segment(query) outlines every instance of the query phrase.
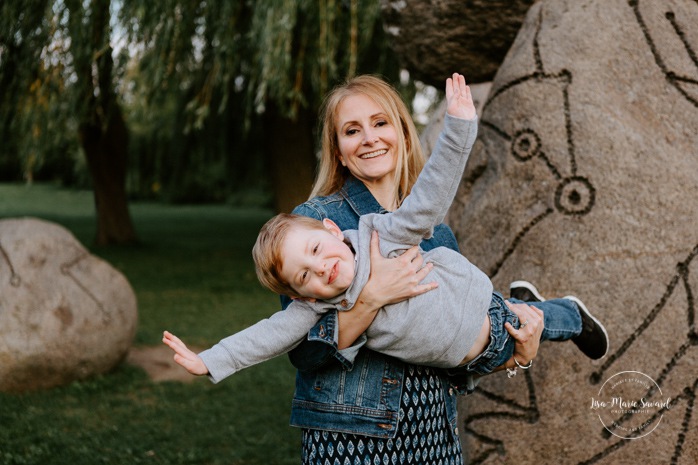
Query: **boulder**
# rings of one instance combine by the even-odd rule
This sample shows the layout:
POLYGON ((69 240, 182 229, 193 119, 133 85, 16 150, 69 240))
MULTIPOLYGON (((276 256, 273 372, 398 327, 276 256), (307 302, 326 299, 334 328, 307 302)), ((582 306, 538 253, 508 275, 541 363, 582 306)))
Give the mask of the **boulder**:
POLYGON ((492 277, 496 289, 507 295, 510 281, 523 279, 533 282, 545 297, 578 296, 606 326, 611 338, 610 352, 602 361, 588 361, 572 343, 544 342, 531 369, 510 379, 498 373, 483 379, 476 393, 461 400, 459 422, 469 463, 608 464, 660 463, 693 464, 698 456, 698 415, 694 414, 698 378, 698 334, 695 327, 698 290, 698 61, 698 3, 692 0, 546 0, 532 6, 509 53, 499 69, 481 115, 478 138, 448 219, 458 238, 462 253, 492 277))
POLYGON ((461 72, 472 83, 491 80, 511 45, 520 27, 526 12, 535 0, 441 0, 437 2, 422 0, 381 0, 381 11, 385 29, 391 40, 391 46, 399 56, 404 67, 409 70, 413 78, 441 89, 444 80, 454 72, 461 72))
POLYGON ((137 323, 137 307, 135 294, 125 277, 105 261, 89 253, 68 230, 57 224, 33 218, 0 219, 0 391, 14 392, 54 387, 111 370, 125 358, 135 334, 137 323))

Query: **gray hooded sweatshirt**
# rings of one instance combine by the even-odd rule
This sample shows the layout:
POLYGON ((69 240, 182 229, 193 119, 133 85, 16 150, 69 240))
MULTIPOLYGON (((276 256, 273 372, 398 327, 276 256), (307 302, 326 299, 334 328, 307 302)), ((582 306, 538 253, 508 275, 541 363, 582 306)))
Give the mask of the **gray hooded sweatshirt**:
MULTIPOLYGON (((242 369, 288 352, 302 341, 324 313, 332 310, 345 311, 353 307, 370 274, 370 242, 373 229, 379 232, 381 255, 394 258, 431 235, 435 226, 442 223, 455 195, 469 154, 476 139, 478 119, 466 120, 446 115, 444 126, 433 152, 410 193, 398 209, 387 214, 369 214, 361 217, 358 230, 344 231, 345 241, 355 250, 355 279, 346 291, 333 299, 311 302, 296 300, 285 309, 227 338, 200 354, 209 371, 210 380, 217 382, 242 369)), ((445 247, 439 247, 427 252, 422 251, 425 262, 435 265, 424 282, 438 282, 436 289, 404 301, 381 308, 369 328, 352 346, 339 352, 350 366, 362 346, 414 364, 447 368, 459 365, 474 343, 484 322, 492 298, 493 286, 488 277, 459 253, 445 247)))

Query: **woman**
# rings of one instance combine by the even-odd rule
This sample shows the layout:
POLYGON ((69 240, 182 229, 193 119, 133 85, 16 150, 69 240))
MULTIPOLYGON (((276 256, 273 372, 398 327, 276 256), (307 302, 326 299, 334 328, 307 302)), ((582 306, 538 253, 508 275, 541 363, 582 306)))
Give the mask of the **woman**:
MULTIPOLYGON (((368 326, 380 307, 433 289, 433 284, 419 284, 427 277, 430 265, 425 266, 416 250, 394 259, 381 258, 375 246, 379 238, 373 238, 371 276, 353 310, 326 315, 310 332, 307 339, 289 354, 298 371, 290 424, 303 428, 302 451, 303 463, 371 463, 389 461, 420 463, 463 463, 456 421, 456 393, 472 392, 475 384, 473 378, 453 379, 440 369, 411 365, 363 348, 359 350, 352 364, 345 356, 368 326)), ((322 151, 319 173, 309 200, 294 209, 294 213, 321 219, 330 218, 342 229, 357 229, 360 215, 395 210, 408 194, 425 162, 418 136, 408 110, 395 89, 375 76, 359 76, 332 91, 323 104, 322 151)), ((538 311, 525 305, 515 305, 513 309, 528 325, 520 330, 509 330, 517 342, 516 359, 532 360, 537 352, 542 320, 538 311)), ((451 229, 442 224, 435 229, 433 237, 419 244, 424 251, 441 246, 459 250, 451 229)))

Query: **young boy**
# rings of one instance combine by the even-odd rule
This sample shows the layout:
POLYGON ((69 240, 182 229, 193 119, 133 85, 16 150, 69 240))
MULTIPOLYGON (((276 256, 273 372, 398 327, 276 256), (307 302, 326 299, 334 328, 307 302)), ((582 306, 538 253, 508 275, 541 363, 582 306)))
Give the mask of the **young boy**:
MULTIPOLYGON (((321 221, 305 217, 282 214, 271 219, 261 230, 253 251, 258 277, 267 288, 294 297, 294 301, 287 309, 225 339, 197 356, 172 334, 165 332, 163 341, 176 352, 175 360, 193 374, 207 374, 214 383, 244 368, 287 352, 300 343, 322 314, 333 309, 340 311, 351 309, 369 277, 370 240, 373 230, 379 233, 381 255, 388 257, 397 256, 430 235, 434 226, 441 223, 453 199, 477 132, 477 119, 468 89, 463 80, 462 87, 447 88, 447 99, 458 104, 449 106, 444 128, 432 154, 409 195, 394 213, 362 215, 358 230, 341 231, 329 218, 321 221)), ((488 374, 513 356, 514 342, 505 329, 506 321, 516 327, 525 326, 507 306, 501 295, 494 292, 490 279, 463 256, 444 246, 423 253, 425 261, 434 264, 428 279, 439 283, 436 289, 379 310, 371 325, 352 347, 340 352, 349 364, 362 346, 412 363, 452 369, 454 373, 488 374)), ((586 355, 593 359, 602 358, 608 351, 608 337, 604 328, 575 297, 545 301, 526 283, 544 317, 544 329, 541 340, 573 340, 586 355)), ((514 359, 519 368, 530 368, 530 363, 523 365, 514 359)))

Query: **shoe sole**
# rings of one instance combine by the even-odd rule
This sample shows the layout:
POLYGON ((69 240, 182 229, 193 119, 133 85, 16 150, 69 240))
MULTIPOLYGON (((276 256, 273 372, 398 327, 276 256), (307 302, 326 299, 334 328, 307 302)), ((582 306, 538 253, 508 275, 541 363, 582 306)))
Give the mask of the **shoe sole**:
POLYGON ((593 316, 582 301, 578 298, 574 296, 567 296, 563 298, 569 300, 570 300, 576 303, 580 310, 584 312, 586 316, 592 319, 601 329, 606 339, 606 345, 607 345, 605 353, 600 357, 597 360, 604 358, 608 354, 610 347, 610 340, 606 329, 604 325, 597 319, 593 316))
POLYGON ((541 302, 547 300, 541 296, 541 295, 534 285, 526 281, 515 281, 510 284, 510 290, 514 288, 525 288, 541 302))

